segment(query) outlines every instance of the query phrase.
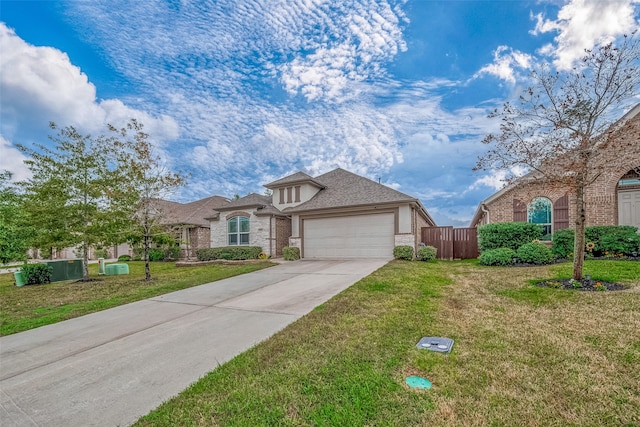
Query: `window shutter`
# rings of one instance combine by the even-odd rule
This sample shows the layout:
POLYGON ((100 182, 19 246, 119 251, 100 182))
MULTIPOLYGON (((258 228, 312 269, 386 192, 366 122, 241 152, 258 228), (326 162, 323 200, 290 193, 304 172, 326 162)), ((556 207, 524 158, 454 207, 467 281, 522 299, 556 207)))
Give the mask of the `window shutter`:
POLYGON ((568 196, 566 195, 557 200, 554 204, 553 209, 553 218, 554 232, 563 229, 569 228, 569 205, 568 196))
POLYGON ((527 213, 527 207, 524 203, 519 200, 514 198, 513 201, 513 222, 528 222, 527 213))

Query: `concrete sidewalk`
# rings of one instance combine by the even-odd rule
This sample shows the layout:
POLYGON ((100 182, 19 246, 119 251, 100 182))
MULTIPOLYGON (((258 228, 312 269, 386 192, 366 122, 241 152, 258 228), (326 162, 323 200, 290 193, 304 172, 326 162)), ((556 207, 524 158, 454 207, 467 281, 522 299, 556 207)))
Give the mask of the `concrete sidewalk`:
POLYGON ((387 260, 306 261, 302 260, 160 296, 17 334, 0 338, 0 426, 116 426, 129 425, 216 367, 275 333, 362 278, 384 265, 387 260))

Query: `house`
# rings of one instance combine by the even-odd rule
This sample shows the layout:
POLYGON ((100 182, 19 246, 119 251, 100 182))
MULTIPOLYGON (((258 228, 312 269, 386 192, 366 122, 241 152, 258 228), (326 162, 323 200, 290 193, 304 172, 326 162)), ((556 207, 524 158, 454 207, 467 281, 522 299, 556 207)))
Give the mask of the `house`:
POLYGON ((186 258, 195 257, 196 251, 203 248, 208 248, 210 243, 210 222, 206 218, 214 214, 216 210, 230 203, 229 199, 215 195, 210 197, 187 203, 181 203, 158 199, 154 208, 160 216, 158 221, 161 225, 173 230, 181 246, 181 256, 186 258))
MULTIPOLYGON (((598 146, 598 162, 606 166, 593 182, 586 188, 585 196, 586 208, 586 225, 628 225, 640 227, 640 103, 609 128, 606 134, 605 143, 598 146)), ((471 227, 476 227, 484 224, 506 222, 531 222, 543 225, 545 239, 549 240, 553 233, 561 229, 572 227, 576 219, 575 200, 570 192, 562 188, 550 188, 536 178, 535 173, 530 173, 513 182, 480 203, 471 222, 471 227)))
POLYGON ((216 210, 217 214, 210 216, 211 247, 234 245, 246 245, 261 246, 269 256, 280 256, 284 246, 299 247, 302 258, 391 258, 394 246, 409 245, 417 249, 422 227, 434 226, 435 223, 419 200, 381 184, 339 168, 314 178, 300 171, 264 186, 272 192, 271 196, 251 194, 233 201, 216 210))

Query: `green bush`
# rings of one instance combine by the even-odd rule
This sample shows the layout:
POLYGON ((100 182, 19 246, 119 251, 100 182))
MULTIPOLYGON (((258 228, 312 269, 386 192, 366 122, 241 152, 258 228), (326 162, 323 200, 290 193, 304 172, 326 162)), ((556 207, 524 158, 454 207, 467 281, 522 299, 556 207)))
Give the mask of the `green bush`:
POLYGON ((118 262, 124 262, 131 261, 131 258, 133 258, 129 255, 122 255, 118 257, 118 262))
POLYGON ((228 246, 226 247, 221 247, 201 249, 196 251, 196 256, 199 261, 205 261, 221 259, 228 260, 237 260, 258 259, 259 254, 262 252, 262 248, 258 246, 228 246))
POLYGON ((510 222, 508 223, 497 223, 484 225, 478 228, 479 249, 482 252, 489 250, 503 248, 509 248, 515 251, 524 244, 541 238, 543 229, 541 225, 522 222, 510 222))
MULTIPOLYGON (((630 255, 634 252, 640 251, 640 237, 637 233, 637 228, 632 226, 591 226, 585 228, 585 245, 591 242, 594 246, 592 250, 586 252, 596 256, 619 254, 630 255)), ((552 251, 557 258, 569 258, 573 252, 574 248, 574 230, 570 229, 565 229, 554 233, 552 251)))
POLYGON ((569 258, 573 252, 574 248, 574 229, 563 229, 558 231, 553 234, 553 241, 552 245, 551 250, 555 258, 569 258))
POLYGON ((549 248, 545 244, 537 242, 531 242, 523 245, 516 251, 517 258, 524 263, 540 265, 551 263, 554 258, 553 254, 549 248))
POLYGON ((497 248, 483 251, 479 258, 481 265, 492 266, 503 266, 512 265, 516 257, 516 253, 513 249, 507 248, 497 248))
POLYGON ((288 261, 292 261, 300 259, 300 251, 298 247, 284 247, 283 250, 283 258, 288 261))
POLYGON ((38 264, 28 264, 24 265, 21 269, 24 281, 26 285, 37 284, 50 283, 51 281, 53 268, 47 264, 40 263, 38 264))
POLYGON ((414 256, 414 250, 412 246, 406 245, 400 245, 395 247, 394 246, 393 255, 395 259, 408 260, 413 260, 414 256))
POLYGON ((165 252, 163 249, 157 248, 150 248, 149 251, 149 261, 155 262, 162 261, 165 259, 165 252))
POLYGON ((417 254, 416 256, 418 260, 425 261, 431 261, 436 259, 437 252, 437 248, 436 248, 432 246, 423 246, 418 249, 417 254))

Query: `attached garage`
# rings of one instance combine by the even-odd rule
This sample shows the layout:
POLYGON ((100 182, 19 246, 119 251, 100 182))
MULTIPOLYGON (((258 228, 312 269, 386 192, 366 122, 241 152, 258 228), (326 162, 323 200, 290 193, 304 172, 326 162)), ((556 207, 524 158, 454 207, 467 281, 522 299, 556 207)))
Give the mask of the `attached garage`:
POLYGON ((395 229, 395 218, 393 213, 374 214, 306 219, 302 221, 303 232, 302 244, 304 258, 392 258, 393 254, 395 229))
POLYGON ((618 225, 629 225, 637 227, 640 229, 640 189, 636 190, 620 190, 618 193, 618 214, 619 218, 618 225))

